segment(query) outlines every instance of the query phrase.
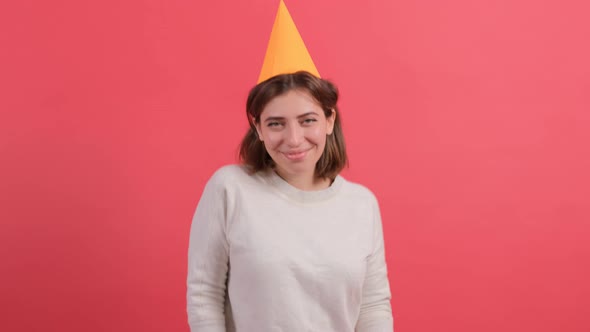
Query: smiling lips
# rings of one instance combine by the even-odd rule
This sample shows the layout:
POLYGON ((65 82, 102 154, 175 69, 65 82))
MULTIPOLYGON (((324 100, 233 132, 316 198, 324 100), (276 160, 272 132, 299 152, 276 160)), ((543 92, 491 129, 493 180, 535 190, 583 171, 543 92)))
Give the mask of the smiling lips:
POLYGON ((295 151, 283 152, 283 156, 284 154, 286 158, 292 161, 296 161, 304 159, 307 153, 310 149, 306 150, 301 150, 295 151))

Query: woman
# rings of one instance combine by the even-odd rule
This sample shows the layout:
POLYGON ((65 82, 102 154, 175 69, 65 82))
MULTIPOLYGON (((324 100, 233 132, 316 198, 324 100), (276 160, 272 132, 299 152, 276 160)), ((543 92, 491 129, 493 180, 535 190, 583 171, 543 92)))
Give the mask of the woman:
POLYGON ((226 166, 217 171, 207 183, 193 219, 189 248, 187 307, 191 331, 261 331, 352 331, 391 332, 393 327, 379 207, 373 194, 365 187, 347 181, 338 174, 347 163, 347 159, 337 106, 338 92, 333 84, 301 70, 295 73, 278 75, 260 83, 251 90, 247 102, 247 112, 250 128, 241 145, 240 156, 244 165, 226 166))

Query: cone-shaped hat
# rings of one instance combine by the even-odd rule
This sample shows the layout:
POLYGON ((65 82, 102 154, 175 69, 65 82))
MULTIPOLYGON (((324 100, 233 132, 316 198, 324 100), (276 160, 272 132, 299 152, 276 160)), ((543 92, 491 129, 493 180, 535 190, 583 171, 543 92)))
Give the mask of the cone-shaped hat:
POLYGON ((318 77, 320 76, 306 47, 283 0, 281 0, 279 6, 271 34, 263 64, 258 81, 259 83, 275 75, 295 72, 301 70, 305 70, 318 77))

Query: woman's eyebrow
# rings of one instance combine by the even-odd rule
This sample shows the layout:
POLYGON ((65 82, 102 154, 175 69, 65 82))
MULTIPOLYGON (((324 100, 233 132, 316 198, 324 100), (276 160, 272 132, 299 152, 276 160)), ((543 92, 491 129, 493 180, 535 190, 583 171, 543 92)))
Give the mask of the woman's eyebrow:
MULTIPOLYGON (((277 116, 272 116, 265 119, 264 122, 273 121, 280 121, 285 120, 285 117, 277 116)), ((311 111, 297 116, 298 119, 301 118, 312 115, 316 115, 317 117, 318 113, 317 112, 311 111)))
POLYGON ((305 117, 311 115, 319 115, 316 112, 312 111, 310 112, 308 112, 298 116, 296 117, 299 118, 305 117))
POLYGON ((264 122, 273 121, 278 121, 286 119, 284 117, 274 116, 273 117, 269 117, 264 120, 264 122))

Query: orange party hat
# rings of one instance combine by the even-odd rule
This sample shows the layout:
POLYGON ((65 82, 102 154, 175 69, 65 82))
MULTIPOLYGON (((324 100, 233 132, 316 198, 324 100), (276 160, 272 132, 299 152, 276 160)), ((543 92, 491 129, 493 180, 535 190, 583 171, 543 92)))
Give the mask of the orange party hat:
POLYGON ((258 81, 258 83, 264 81, 273 76, 286 73, 292 73, 301 70, 305 70, 318 77, 320 76, 287 8, 283 0, 281 0, 273 26, 264 61, 258 81))

